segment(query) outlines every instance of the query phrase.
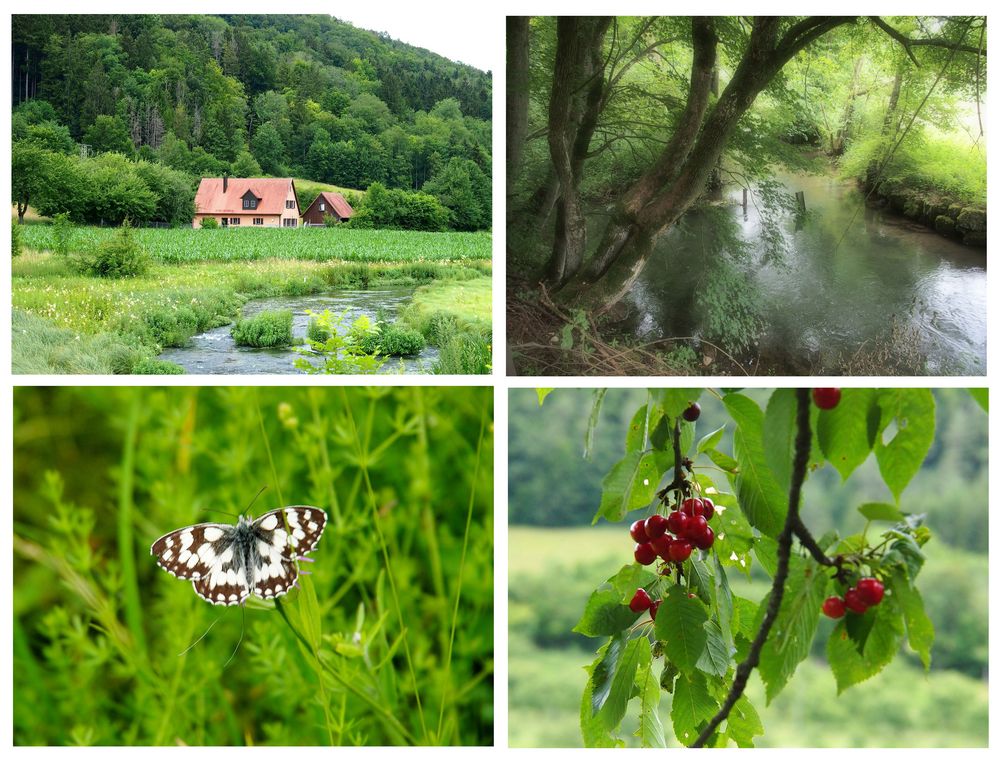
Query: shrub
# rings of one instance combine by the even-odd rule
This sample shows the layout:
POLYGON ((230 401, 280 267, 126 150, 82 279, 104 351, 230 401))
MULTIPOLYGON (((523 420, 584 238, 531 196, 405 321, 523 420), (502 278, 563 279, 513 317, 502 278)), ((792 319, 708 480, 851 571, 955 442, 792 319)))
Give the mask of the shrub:
POLYGON ((253 317, 239 320, 230 332, 237 345, 260 348, 279 347, 291 345, 292 341, 292 313, 289 309, 280 311, 264 311, 253 317))
POLYGON ((312 316, 309 320, 306 333, 307 340, 311 341, 324 343, 330 338, 331 334, 329 327, 321 322, 316 316, 312 316))
POLYGON ((443 344, 437 361, 434 367, 435 374, 489 374, 492 369, 492 357, 490 341, 484 336, 466 332, 460 332, 455 334, 443 344))
POLYGON ((70 253, 70 245, 74 235, 74 231, 75 227, 69 217, 68 213, 64 212, 55 215, 52 227, 52 240, 53 252, 64 257, 70 253))
POLYGON ((213 217, 206 217, 201 220, 201 229, 218 229, 219 227, 218 221, 213 217))
POLYGON ((95 276, 110 278, 121 278, 139 276, 145 273, 148 267, 148 257, 145 251, 135 238, 134 231, 126 219, 114 237, 103 242, 90 252, 80 257, 79 266, 83 272, 95 276))
POLYGON ((14 220, 12 220, 12 257, 20 256, 23 248, 23 240, 21 226, 14 220))
POLYGON ((132 374, 155 375, 169 375, 186 374, 184 368, 172 362, 157 359, 145 358, 136 363, 132 369, 132 374))
POLYGON ((416 330, 383 321, 380 321, 375 329, 370 330, 361 337, 360 342, 361 350, 368 354, 375 354, 387 356, 413 356, 419 354, 425 347, 424 337, 416 330))

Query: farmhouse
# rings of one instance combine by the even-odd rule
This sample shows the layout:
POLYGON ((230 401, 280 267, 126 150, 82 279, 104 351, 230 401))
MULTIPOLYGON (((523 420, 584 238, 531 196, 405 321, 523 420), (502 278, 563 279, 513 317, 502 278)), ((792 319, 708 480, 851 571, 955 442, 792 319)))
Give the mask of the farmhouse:
POLYGON ((293 180, 289 178, 224 178, 202 178, 195 199, 195 214, 193 226, 200 229, 205 218, 214 218, 221 227, 297 227, 299 223, 299 210, 293 180))
POLYGON ((327 215, 333 218, 338 222, 349 220, 353 214, 353 210, 347 201, 340 193, 323 191, 318 195, 303 215, 303 224, 307 226, 320 226, 325 224, 327 215))

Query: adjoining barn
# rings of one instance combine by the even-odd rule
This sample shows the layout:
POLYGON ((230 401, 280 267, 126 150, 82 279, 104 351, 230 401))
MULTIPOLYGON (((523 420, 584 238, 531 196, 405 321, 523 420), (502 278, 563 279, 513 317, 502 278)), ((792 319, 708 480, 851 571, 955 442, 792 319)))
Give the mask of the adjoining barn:
POLYGON ((293 181, 289 178, 202 178, 195 199, 195 214, 193 226, 200 229, 205 218, 214 218, 222 227, 299 227, 299 209, 293 181))
POLYGON ((332 217, 338 222, 349 220, 354 213, 352 208, 347 201, 340 193, 323 191, 315 199, 303 215, 303 224, 307 226, 321 226, 326 224, 326 216, 332 217))

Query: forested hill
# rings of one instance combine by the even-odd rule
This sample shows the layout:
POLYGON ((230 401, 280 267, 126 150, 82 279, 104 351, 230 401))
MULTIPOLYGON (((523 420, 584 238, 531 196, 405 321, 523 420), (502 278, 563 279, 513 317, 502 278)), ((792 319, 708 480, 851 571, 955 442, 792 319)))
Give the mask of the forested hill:
MULTIPOLYGON (((487 198, 491 159, 491 74, 325 16, 264 15, 246 16, 165 15, 15 15, 12 24, 12 87, 15 143, 35 127, 34 143, 56 151, 68 144, 62 136, 89 146, 94 153, 115 152, 136 160, 158 162, 196 177, 223 173, 292 175, 364 190, 377 181, 386 187, 429 192, 450 207, 447 196, 463 190, 487 198)), ((477 228, 482 218, 453 219, 454 227, 477 228)))

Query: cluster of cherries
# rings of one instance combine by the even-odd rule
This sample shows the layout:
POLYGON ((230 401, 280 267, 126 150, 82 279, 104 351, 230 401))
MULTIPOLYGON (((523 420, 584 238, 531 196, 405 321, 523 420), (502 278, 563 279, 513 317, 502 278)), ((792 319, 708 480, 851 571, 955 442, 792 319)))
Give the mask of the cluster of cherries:
POLYGON ((630 535, 636 542, 634 553, 636 561, 644 565, 652 564, 659 557, 664 560, 680 563, 688 559, 694 548, 707 549, 713 545, 715 538, 714 530, 707 524, 715 514, 715 506, 709 498, 686 498, 678 509, 666 516, 655 514, 646 519, 633 522, 630 528, 630 535))
POLYGON ((822 606, 823 613, 830 618, 837 619, 842 618, 847 610, 857 614, 863 614, 871 607, 876 606, 882 601, 884 594, 884 584, 879 580, 872 577, 866 577, 861 579, 844 593, 844 597, 832 596, 826 598, 822 606))

